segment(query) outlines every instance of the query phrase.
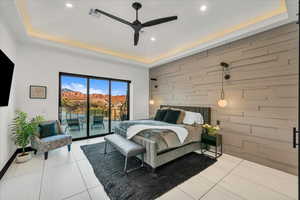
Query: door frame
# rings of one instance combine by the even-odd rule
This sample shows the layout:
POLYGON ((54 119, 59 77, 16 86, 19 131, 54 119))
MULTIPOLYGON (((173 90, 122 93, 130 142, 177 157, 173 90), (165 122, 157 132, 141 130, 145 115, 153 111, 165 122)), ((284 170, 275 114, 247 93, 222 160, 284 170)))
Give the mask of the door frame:
POLYGON ((86 111, 87 117, 87 126, 86 137, 74 138, 73 141, 88 139, 100 137, 102 137, 106 135, 113 134, 111 130, 111 88, 112 90, 111 83, 113 81, 126 82, 127 84, 127 97, 128 103, 127 107, 128 113, 128 119, 130 119, 130 86, 131 80, 118 79, 114 78, 104 77, 100 77, 88 75, 79 74, 64 72, 59 72, 59 76, 58 95, 58 118, 60 122, 61 120, 60 116, 61 98, 61 77, 64 76, 71 76, 81 78, 85 78, 87 81, 87 113, 86 111), (109 88, 109 112, 108 110, 109 119, 108 124, 109 128, 109 132, 107 133, 96 135, 90 135, 90 127, 89 129, 90 121, 89 117, 90 113, 90 96, 89 92, 90 86, 90 79, 101 80, 108 80, 109 88))

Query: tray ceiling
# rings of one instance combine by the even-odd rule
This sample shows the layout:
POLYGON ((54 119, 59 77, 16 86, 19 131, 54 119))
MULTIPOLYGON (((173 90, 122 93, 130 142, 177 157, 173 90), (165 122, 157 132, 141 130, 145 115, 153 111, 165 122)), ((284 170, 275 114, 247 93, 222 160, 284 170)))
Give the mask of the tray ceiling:
POLYGON ((140 21, 145 22, 153 19, 175 15, 178 15, 178 20, 173 22, 147 28, 141 33, 138 47, 133 47, 133 31, 130 27, 113 20, 102 15, 99 18, 88 15, 90 8, 97 8, 105 11, 130 21, 135 21, 135 13, 131 6, 133 1, 125 0, 112 0, 108 1, 88 0, 16 0, 16 4, 28 35, 32 37, 63 44, 69 46, 86 49, 110 56, 128 60, 151 66, 163 60, 170 60, 189 53, 195 50, 200 50, 229 39, 246 33, 261 24, 269 25, 278 21, 277 17, 287 13, 287 8, 284 0, 268 0, 264 1, 260 0, 189 0, 185 1, 169 0, 162 1, 158 0, 148 1, 144 0, 140 1, 143 5, 139 13, 140 21))

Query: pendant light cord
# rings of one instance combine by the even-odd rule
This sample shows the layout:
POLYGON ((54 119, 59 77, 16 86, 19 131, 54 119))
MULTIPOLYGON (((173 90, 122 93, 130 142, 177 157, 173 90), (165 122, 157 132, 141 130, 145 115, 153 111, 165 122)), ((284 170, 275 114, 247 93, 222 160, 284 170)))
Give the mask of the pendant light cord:
POLYGON ((224 68, 223 66, 222 73, 222 78, 221 76, 222 79, 222 83, 221 81, 222 85, 221 94, 221 98, 223 101, 225 97, 223 85, 224 83, 223 84, 224 80, 223 81, 224 77, 224 68))
POLYGON ((150 85, 149 83, 150 87, 150 100, 153 100, 152 87, 152 80, 150 78, 150 85))

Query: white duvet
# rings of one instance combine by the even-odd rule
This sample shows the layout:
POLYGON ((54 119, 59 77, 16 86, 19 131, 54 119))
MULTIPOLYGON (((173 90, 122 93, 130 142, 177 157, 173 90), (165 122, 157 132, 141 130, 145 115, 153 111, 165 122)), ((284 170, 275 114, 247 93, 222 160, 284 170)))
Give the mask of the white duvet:
POLYGON ((184 143, 185 140, 188 135, 188 133, 187 129, 183 127, 173 126, 162 126, 144 125, 131 125, 127 130, 127 139, 131 139, 132 138, 139 133, 144 130, 153 129, 161 129, 170 130, 174 132, 180 140, 181 144, 184 143))

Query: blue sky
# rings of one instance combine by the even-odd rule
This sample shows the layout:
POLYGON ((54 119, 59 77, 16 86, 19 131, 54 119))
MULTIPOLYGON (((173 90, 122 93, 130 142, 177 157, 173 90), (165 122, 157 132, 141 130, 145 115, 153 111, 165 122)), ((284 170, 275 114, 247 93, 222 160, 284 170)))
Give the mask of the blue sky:
MULTIPOLYGON (((62 76, 61 79, 62 88, 71 89, 69 90, 77 91, 81 92, 85 94, 87 93, 87 79, 79 77, 66 76, 62 76)), ((102 80, 90 79, 90 94, 108 94, 109 86, 109 81, 107 80, 102 80)), ((113 96, 118 95, 127 95, 127 83, 125 82, 116 81, 112 81, 112 94, 113 96)))

